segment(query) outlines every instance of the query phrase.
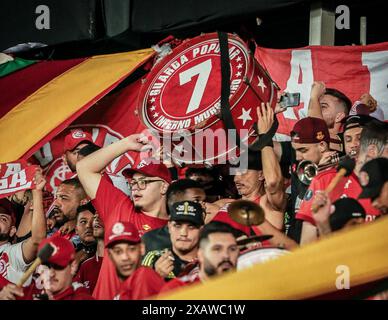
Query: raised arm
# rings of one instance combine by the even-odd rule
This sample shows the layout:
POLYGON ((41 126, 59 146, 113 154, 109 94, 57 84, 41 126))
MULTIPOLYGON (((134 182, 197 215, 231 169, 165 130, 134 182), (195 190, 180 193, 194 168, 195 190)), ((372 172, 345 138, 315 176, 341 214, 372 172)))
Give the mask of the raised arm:
POLYGON ((40 243, 46 236, 46 221, 44 213, 43 204, 43 189, 46 183, 46 181, 42 174, 42 169, 38 168, 35 174, 34 179, 36 184, 36 188, 32 190, 33 200, 33 211, 31 227, 31 237, 24 241, 22 245, 22 251, 24 260, 27 264, 31 262, 36 258, 37 252, 38 247, 40 243))
POLYGON ((147 137, 141 134, 135 134, 129 136, 110 145, 100 149, 77 162, 76 166, 78 177, 90 199, 95 199, 97 191, 101 178, 101 171, 112 161, 119 156, 129 151, 142 151, 143 149, 148 143, 147 137))
POLYGON ((310 117, 314 117, 323 119, 323 117, 321 107, 319 102, 319 98, 324 94, 326 89, 324 83, 320 81, 314 81, 314 82, 311 89, 310 98, 308 109, 308 116, 310 117))
MULTIPOLYGON (((279 211, 284 211, 286 204, 286 197, 283 186, 284 184, 279 161, 274 151, 273 146, 266 146, 262 149, 261 153, 263 173, 265 180, 265 188, 268 201, 272 208, 279 211)), ((263 102, 261 106, 257 108, 258 120, 258 128, 259 134, 264 134, 269 131, 274 121, 274 113, 268 102, 265 106, 263 102)))

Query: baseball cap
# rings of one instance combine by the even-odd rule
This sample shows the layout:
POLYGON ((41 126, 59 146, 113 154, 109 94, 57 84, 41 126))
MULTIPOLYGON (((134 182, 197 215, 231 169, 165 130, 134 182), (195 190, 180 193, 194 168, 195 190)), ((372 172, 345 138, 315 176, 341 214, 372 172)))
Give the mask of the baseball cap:
POLYGON ((134 225, 135 224, 133 224, 129 222, 116 222, 112 227, 108 236, 107 241, 105 245, 106 248, 112 247, 115 243, 120 242, 124 242, 137 243, 141 242, 141 239, 138 231, 134 225))
POLYGON ((52 256, 48 259, 46 263, 56 265, 64 268, 70 264, 75 258, 75 250, 73 244, 68 240, 60 236, 54 236, 45 239, 39 244, 38 251, 39 251, 47 244, 51 245, 54 249, 52 256))
POLYGON ((374 119, 374 118, 367 115, 352 115, 347 117, 346 117, 340 122, 344 123, 343 132, 344 132, 349 129, 360 127, 362 127, 372 120, 374 119))
POLYGON ((376 158, 371 160, 364 164, 360 171, 359 178, 360 183, 362 188, 362 191, 358 198, 370 198, 372 199, 378 197, 384 184, 388 181, 388 159, 384 158, 376 158))
POLYGON ((137 166, 136 169, 130 168, 131 169, 126 169, 123 171, 123 175, 128 178, 130 178, 136 173, 140 173, 150 177, 158 177, 164 180, 168 183, 170 184, 172 181, 171 173, 170 172, 166 166, 155 159, 149 158, 150 159, 145 159, 140 162, 137 166))
POLYGON ((2 198, 1 200, 0 198, 0 211, 2 214, 6 214, 11 216, 12 220, 12 223, 15 224, 16 220, 16 214, 13 207, 12 203, 7 199, 6 198, 2 198))
POLYGON ((323 141, 330 144, 330 137, 328 128, 325 121, 322 119, 314 117, 306 117, 296 122, 291 132, 292 142, 304 144, 310 144, 319 143, 323 141))
POLYGON ((87 132, 85 132, 81 129, 74 129, 69 132, 66 136, 64 142, 64 152, 69 151, 70 151, 76 148, 80 143, 85 142, 93 143, 93 140, 91 134, 87 132))
POLYGON ((344 227, 347 222, 354 218, 365 218, 366 214, 364 209, 360 203, 356 199, 350 198, 342 198, 333 202, 335 209, 334 213, 330 215, 329 220, 330 226, 333 232, 339 230, 344 227))
POLYGON ((177 221, 188 222, 193 224, 197 226, 200 226, 204 224, 204 213, 202 207, 199 203, 191 201, 181 201, 173 204, 170 210, 170 221, 177 221))

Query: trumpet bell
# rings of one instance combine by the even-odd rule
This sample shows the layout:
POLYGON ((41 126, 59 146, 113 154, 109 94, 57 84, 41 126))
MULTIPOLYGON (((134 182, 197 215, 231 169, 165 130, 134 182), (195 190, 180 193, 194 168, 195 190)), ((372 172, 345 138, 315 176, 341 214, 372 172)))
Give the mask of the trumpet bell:
POLYGON ((319 170, 318 166, 314 163, 310 161, 306 160, 302 160, 299 164, 297 168, 297 174, 298 178, 302 183, 309 186, 313 178, 317 175, 319 170))

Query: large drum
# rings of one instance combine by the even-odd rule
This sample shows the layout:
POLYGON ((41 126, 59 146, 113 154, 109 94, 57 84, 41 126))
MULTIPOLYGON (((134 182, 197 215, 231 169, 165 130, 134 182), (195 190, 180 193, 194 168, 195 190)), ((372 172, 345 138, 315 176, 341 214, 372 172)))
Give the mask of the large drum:
POLYGON ((241 253, 238 259, 237 266, 237 270, 245 269, 257 264, 261 264, 266 262, 280 257, 290 253, 288 250, 276 247, 256 247, 258 248, 253 248, 241 253))
MULTIPOLYGON (((239 151, 236 147, 235 132, 226 127, 221 118, 221 70, 220 45, 217 33, 210 33, 183 42, 172 50, 171 53, 155 64, 150 72, 143 81, 139 96, 138 113, 142 122, 158 136, 164 144, 164 151, 170 154, 176 163, 181 164, 201 165, 223 163, 238 155, 239 151)), ((277 87, 268 75, 255 59, 245 43, 236 35, 228 34, 228 41, 230 72, 230 94, 229 99, 231 114, 241 141, 246 144, 250 144, 258 138, 253 126, 257 119, 256 108, 263 102, 269 102, 274 109, 277 96, 277 87)))

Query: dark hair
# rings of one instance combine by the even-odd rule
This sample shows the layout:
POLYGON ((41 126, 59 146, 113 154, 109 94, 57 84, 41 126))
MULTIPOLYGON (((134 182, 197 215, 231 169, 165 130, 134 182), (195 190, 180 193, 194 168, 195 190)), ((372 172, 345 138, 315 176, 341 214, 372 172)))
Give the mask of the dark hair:
POLYGON ((199 241, 199 247, 203 246, 205 242, 209 239, 209 235, 215 233, 225 233, 232 234, 235 239, 238 234, 238 230, 237 230, 232 227, 228 224, 222 222, 216 221, 212 221, 204 226, 200 232, 199 241))
POLYGON ((84 199, 86 196, 86 194, 82 185, 78 178, 70 178, 72 179, 68 179, 61 182, 60 185, 66 185, 73 186, 79 193, 80 199, 84 199))
POLYGON ((77 209, 76 221, 77 219, 77 222, 80 214, 81 213, 85 211, 89 211, 94 215, 96 211, 94 207, 91 202, 88 202, 88 203, 84 205, 80 205, 77 209))
POLYGON ((85 211, 89 211, 93 213, 94 215, 96 211, 96 210, 90 201, 87 204, 79 206, 77 209, 77 213, 79 213, 85 211))
POLYGON ((94 152, 102 148, 92 143, 90 143, 82 148, 78 151, 78 155, 85 157, 94 152))
POLYGON ((188 178, 192 175, 194 174, 203 175, 208 175, 214 178, 215 180, 218 179, 218 172, 217 168, 213 167, 209 168, 203 167, 190 167, 186 170, 185 175, 185 177, 188 178))
POLYGON ((326 88, 325 93, 323 94, 332 96, 338 99, 342 104, 345 110, 344 110, 346 115, 348 115, 352 106, 352 102, 351 101, 345 94, 338 90, 333 88, 326 88))
POLYGON ((194 180, 188 179, 180 179, 170 184, 166 192, 167 206, 167 210, 169 213, 169 208, 172 204, 176 202, 176 198, 178 195, 182 195, 187 191, 185 190, 195 188, 202 189, 202 187, 200 183, 194 180))
POLYGON ((388 124, 384 122, 380 121, 376 119, 373 119, 366 124, 363 128, 360 139, 360 151, 366 152, 369 145, 374 144, 381 153, 385 146, 388 142, 388 124))
POLYGON ((70 178, 72 179, 67 179, 61 182, 60 184, 69 185, 74 187, 78 189, 81 188, 83 188, 81 183, 78 178, 70 178))

